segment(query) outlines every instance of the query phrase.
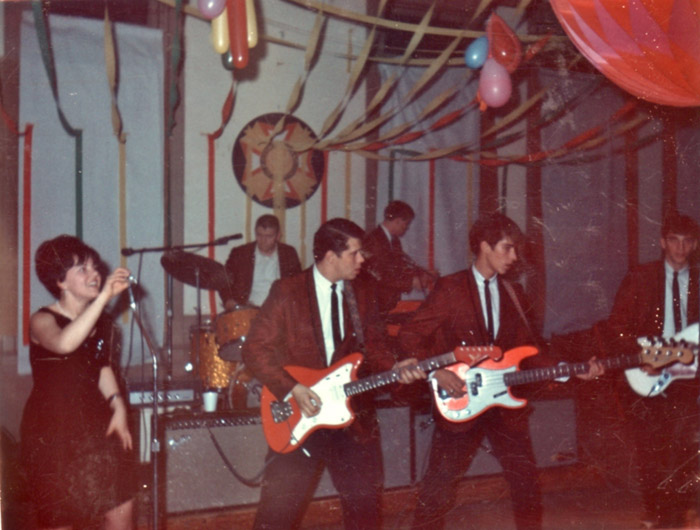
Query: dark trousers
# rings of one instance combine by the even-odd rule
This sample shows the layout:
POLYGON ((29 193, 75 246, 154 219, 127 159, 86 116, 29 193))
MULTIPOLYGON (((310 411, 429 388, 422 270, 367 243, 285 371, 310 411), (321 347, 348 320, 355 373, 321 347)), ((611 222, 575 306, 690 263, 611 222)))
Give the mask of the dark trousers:
POLYGON ((628 389, 624 389, 623 400, 625 407, 625 426, 628 438, 633 442, 634 458, 646 518, 651 520, 663 527, 679 527, 684 525, 687 511, 697 507, 698 435, 698 405, 696 399, 697 393, 696 382, 678 381, 666 390, 665 395, 643 398, 634 394, 628 389))
POLYGON ((269 530, 297 528, 318 484, 324 465, 328 468, 333 484, 338 492, 343 513, 344 526, 346 530, 367 530, 380 528, 380 507, 383 476, 381 446, 377 437, 360 441, 349 428, 320 430, 312 434, 303 445, 309 456, 300 448, 291 453, 280 455, 271 451, 267 456, 268 463, 264 475, 259 506, 256 516, 254 528, 269 530))
POLYGON ((541 528, 542 517, 541 494, 526 414, 521 411, 507 411, 503 409, 492 409, 472 421, 471 428, 465 432, 456 432, 444 429, 439 422, 433 434, 427 472, 419 485, 419 496, 413 526, 416 530, 437 530, 444 527, 445 516, 455 503, 458 484, 468 469, 484 438, 488 438, 494 454, 503 469, 504 476, 510 487, 511 496, 516 527, 520 530, 541 528))

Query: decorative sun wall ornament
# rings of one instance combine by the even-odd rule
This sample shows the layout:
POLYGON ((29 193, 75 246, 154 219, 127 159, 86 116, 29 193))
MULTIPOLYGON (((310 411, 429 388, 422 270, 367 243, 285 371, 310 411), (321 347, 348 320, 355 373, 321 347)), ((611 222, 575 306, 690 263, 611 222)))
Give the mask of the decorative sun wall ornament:
POLYGON ((242 188, 252 199, 264 206, 277 208, 282 205, 287 208, 294 207, 307 200, 315 192, 322 180, 325 165, 323 151, 305 148, 315 142, 316 136, 312 129, 298 118, 280 113, 270 113, 259 116, 248 123, 241 131, 235 141, 232 158, 234 175, 242 188), (284 121, 280 131, 273 137, 277 124, 284 116, 284 121))

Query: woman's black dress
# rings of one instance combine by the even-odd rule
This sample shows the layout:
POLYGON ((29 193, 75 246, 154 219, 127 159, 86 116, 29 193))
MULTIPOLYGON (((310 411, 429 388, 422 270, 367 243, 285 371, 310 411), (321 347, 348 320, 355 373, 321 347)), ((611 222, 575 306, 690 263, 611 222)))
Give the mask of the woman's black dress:
MULTIPOLYGON (((37 509, 38 522, 41 526, 56 527, 88 521, 101 516, 107 511, 121 504, 134 495, 128 483, 133 461, 132 453, 123 450, 119 438, 113 433, 108 439, 105 434, 113 413, 97 386, 101 369, 110 364, 111 322, 103 317, 98 322, 94 332, 70 355, 58 355, 34 343, 30 344, 30 360, 32 368, 33 388, 24 410, 21 427, 22 458, 27 474, 31 497, 37 509)), ((51 313, 61 328, 69 324, 69 319, 47 308, 43 308, 39 311, 51 313)))

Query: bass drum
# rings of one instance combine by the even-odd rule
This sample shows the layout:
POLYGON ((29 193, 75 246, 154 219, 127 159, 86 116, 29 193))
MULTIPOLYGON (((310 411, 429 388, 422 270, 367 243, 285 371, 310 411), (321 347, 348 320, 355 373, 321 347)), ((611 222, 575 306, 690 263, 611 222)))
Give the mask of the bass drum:
POLYGON ((256 307, 250 306, 243 306, 221 314, 216 320, 216 337, 219 348, 219 355, 223 360, 230 361, 242 361, 242 347, 244 343, 252 321, 260 310, 256 307))
POLYGON ((210 325, 204 325, 199 327, 194 326, 190 328, 190 351, 191 361, 194 366, 198 366, 199 375, 204 389, 224 389, 228 388, 232 375, 236 371, 237 363, 233 362, 229 362, 221 358, 218 353, 219 348, 216 339, 214 328, 210 325))

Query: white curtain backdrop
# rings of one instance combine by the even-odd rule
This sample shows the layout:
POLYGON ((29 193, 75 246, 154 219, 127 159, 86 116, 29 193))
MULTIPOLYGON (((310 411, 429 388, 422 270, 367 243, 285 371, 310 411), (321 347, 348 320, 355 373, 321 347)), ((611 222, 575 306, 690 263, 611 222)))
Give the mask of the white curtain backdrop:
MULTIPOLYGON (((405 251, 421 266, 428 267, 429 201, 429 184, 431 163, 401 160, 408 156, 464 142, 473 142, 478 150, 480 113, 476 107, 472 107, 460 120, 410 143, 392 150, 395 162, 379 162, 377 214, 376 224, 383 220, 383 209, 390 200, 398 199, 409 203, 416 212, 416 217, 402 242, 405 251)), ((468 164, 447 159, 439 159, 434 162, 435 188, 435 267, 442 274, 448 274, 466 267, 469 258, 467 232, 478 203, 479 168, 475 165, 470 169, 468 164)), ((429 102, 448 87, 457 86, 459 90, 455 97, 431 116, 414 127, 413 131, 426 129, 440 117, 472 102, 476 92, 476 78, 468 79, 463 68, 447 69, 439 75, 440 81, 431 84, 411 105, 402 104, 404 97, 424 72, 423 68, 406 68, 400 70, 400 79, 396 89, 391 95, 391 100, 384 108, 398 107, 401 111, 383 128, 386 130, 415 119, 429 102)), ((381 65, 382 78, 386 79, 397 67, 381 65)), ((420 293, 411 293, 408 297, 417 298, 420 293)))
MULTIPOLYGON (((83 130, 83 240, 97 250, 112 269, 120 264, 119 213, 119 152, 111 121, 111 98, 105 68, 102 20, 52 16, 49 23, 60 101, 70 126, 83 130)), ((23 342, 23 308, 26 303, 32 312, 53 300, 34 274, 33 256, 40 243, 63 233, 76 235, 75 141, 62 128, 41 55, 32 13, 28 11, 22 21, 20 65, 20 127, 33 123, 31 202, 31 241, 24 242, 22 140, 19 155, 20 224, 19 261, 21 269, 31 268, 30 300, 20 299, 18 318, 18 372, 24 374, 29 373, 28 348, 23 342), (30 246, 32 261, 24 264, 22 253, 25 243, 30 246)), ((116 23, 115 32, 119 76, 118 101, 127 138, 126 149, 126 246, 135 248, 163 245, 163 82, 162 33, 156 30, 116 23)), ((160 254, 146 254, 142 263, 140 283, 147 295, 141 302, 141 311, 156 341, 160 342, 164 315, 163 272, 159 262, 160 254)), ((122 363, 128 362, 130 323, 118 318, 124 331, 122 363)), ((138 331, 136 329, 132 362, 140 364, 142 354, 138 331)), ((138 256, 132 256, 127 263, 135 276, 138 271, 138 256)))

